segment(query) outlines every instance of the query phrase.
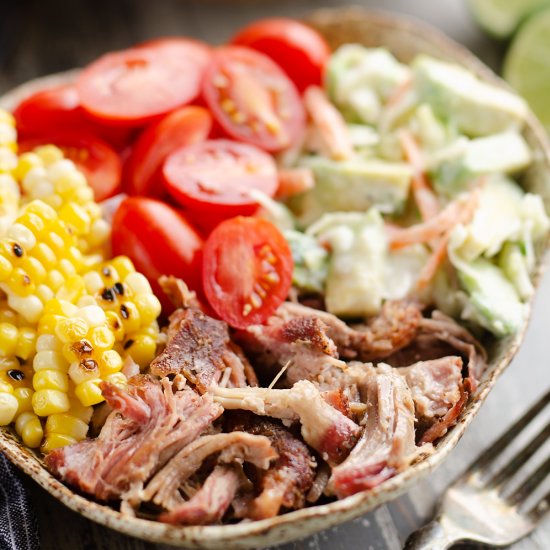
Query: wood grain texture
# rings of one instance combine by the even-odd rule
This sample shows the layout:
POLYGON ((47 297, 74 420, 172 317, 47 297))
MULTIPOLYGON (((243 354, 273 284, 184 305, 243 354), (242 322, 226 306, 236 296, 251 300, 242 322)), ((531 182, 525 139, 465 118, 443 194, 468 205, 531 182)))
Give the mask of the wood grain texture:
MULTIPOLYGON (((346 5, 345 1, 240 0, 236 2, 207 0, 21 0, 2 3, 0 22, 0 93, 31 78, 83 65, 104 52, 160 35, 189 35, 216 43, 223 42, 240 26, 256 18, 275 15, 302 16, 316 7, 346 5)), ((550 280, 547 276, 541 287, 530 328, 524 346, 487 401, 478 417, 444 466, 404 496, 364 517, 302 541, 280 547, 285 550, 342 550, 346 549, 399 550, 408 533, 428 519, 442 490, 485 447, 516 418, 548 387, 547 339, 550 335, 550 280)), ((92 523, 69 511, 30 481, 26 482, 39 517, 42 546, 45 550, 90 550, 94 549, 133 550, 161 550, 166 547, 152 545, 113 532, 92 523)), ((430 22, 470 48, 492 67, 498 68, 503 48, 488 39, 474 26, 467 12, 464 0, 372 0, 360 2, 364 6, 390 9, 410 14, 430 22)), ((514 550, 550 549, 550 525, 547 521, 535 534, 514 546, 514 550)))

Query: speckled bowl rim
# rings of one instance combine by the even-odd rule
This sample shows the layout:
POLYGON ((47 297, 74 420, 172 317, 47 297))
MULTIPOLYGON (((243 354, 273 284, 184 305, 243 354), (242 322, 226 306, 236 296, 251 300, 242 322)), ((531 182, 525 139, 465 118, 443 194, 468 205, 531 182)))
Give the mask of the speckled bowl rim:
MULTIPOLYGON (((496 360, 491 362, 473 398, 469 401, 456 426, 438 443, 436 451, 374 489, 335 502, 306 508, 268 519, 231 525, 177 527, 139 518, 127 517, 109 507, 90 500, 72 491, 48 472, 34 453, 20 444, 9 428, 0 431, 0 450, 17 466, 67 507, 96 522, 125 534, 154 542, 192 548, 257 548, 301 538, 357 517, 391 500, 408 489, 412 484, 439 466, 455 446, 477 413, 492 387, 511 361, 523 339, 528 324, 527 320, 521 331, 506 341, 496 360)), ((467 66, 483 79, 501 86, 507 87, 495 74, 470 52, 435 29, 415 20, 383 12, 366 10, 361 8, 320 10, 315 12, 306 20, 322 32, 332 44, 345 40, 363 42, 362 36, 355 36, 362 28, 372 30, 380 39, 380 45, 384 45, 385 37, 390 37, 404 48, 416 52, 425 51, 467 66)), ((36 79, 14 89, 0 98, 0 106, 11 108, 24 97, 39 89, 73 81, 77 74, 76 70, 36 79)), ((549 181, 544 187, 550 198, 550 149, 545 131, 534 117, 530 116, 527 126, 531 144, 535 146, 543 172, 549 181)), ((544 262, 540 261, 536 278, 537 285, 542 273, 544 262)))

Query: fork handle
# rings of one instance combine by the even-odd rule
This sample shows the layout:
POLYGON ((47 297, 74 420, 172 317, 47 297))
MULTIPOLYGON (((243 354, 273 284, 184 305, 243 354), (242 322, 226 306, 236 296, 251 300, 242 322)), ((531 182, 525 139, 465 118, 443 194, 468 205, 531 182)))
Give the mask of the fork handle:
POLYGON ((448 533, 441 522, 439 517, 423 527, 412 533, 407 539, 403 550, 445 550, 451 547, 457 541, 455 537, 448 533))

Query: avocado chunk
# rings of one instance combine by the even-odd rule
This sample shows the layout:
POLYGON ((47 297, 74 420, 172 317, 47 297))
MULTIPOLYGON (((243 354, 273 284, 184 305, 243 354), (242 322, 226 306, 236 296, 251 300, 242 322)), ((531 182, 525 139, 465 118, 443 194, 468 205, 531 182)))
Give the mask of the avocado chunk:
POLYGON ((528 112, 527 104, 523 99, 513 93, 482 81, 469 71, 461 66, 437 60, 425 55, 419 55, 412 64, 414 86, 420 100, 429 103, 437 116, 447 119, 453 119, 459 131, 469 136, 484 136, 512 129, 520 129, 523 125, 528 112))
POLYGON ((315 180, 315 188, 295 198, 289 203, 302 225, 308 225, 320 217, 323 213, 340 211, 344 212, 355 211, 363 212, 372 206, 384 213, 399 213, 403 208, 408 196, 412 173, 411 166, 401 162, 386 162, 381 160, 356 158, 344 161, 335 161, 318 156, 312 156, 303 160, 302 164, 312 169, 315 180))

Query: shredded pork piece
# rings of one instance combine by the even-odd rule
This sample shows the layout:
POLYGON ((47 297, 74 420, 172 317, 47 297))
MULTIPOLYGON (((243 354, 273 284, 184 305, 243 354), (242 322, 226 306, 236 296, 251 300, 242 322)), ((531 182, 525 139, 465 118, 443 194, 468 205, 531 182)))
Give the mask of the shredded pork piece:
POLYGON ((267 469, 271 461, 277 458, 277 454, 267 437, 237 431, 228 434, 222 433, 200 437, 179 451, 150 481, 143 492, 143 500, 150 501, 167 510, 174 510, 185 502, 179 491, 180 486, 201 467, 204 461, 209 457, 218 454, 217 459, 218 464, 237 462, 249 462, 261 469, 267 469))
POLYGON ((286 421, 300 421, 302 436, 307 443, 321 454, 324 459, 332 464, 340 463, 354 446, 360 433, 360 427, 339 411, 328 404, 322 397, 317 387, 311 382, 304 380, 297 383, 290 389, 244 388, 235 389, 217 388, 213 389, 214 399, 226 409, 247 410, 263 416, 269 416, 286 421))
POLYGON ((184 309, 193 308, 200 309, 201 307, 195 292, 191 291, 187 286, 184 281, 173 276, 168 276, 162 275, 159 279, 159 285, 163 291, 177 309, 184 309))
POLYGON ((305 504, 305 495, 312 486, 315 475, 316 462, 314 457, 306 445, 287 428, 277 421, 257 416, 247 412, 235 411, 230 415, 227 425, 228 430, 241 430, 256 435, 262 435, 268 437, 279 456, 271 465, 268 470, 259 470, 254 477, 256 481, 256 486, 260 488, 260 494, 248 503, 246 511, 241 511, 239 516, 260 519, 274 516, 280 513, 281 509, 289 510, 302 508, 305 504))
POLYGON ((104 382, 103 389, 106 400, 113 409, 97 438, 84 440, 76 444, 54 450, 46 456, 45 461, 50 470, 63 480, 100 500, 122 499, 135 508, 140 504, 143 485, 181 449, 193 441, 210 426, 213 421, 221 415, 223 409, 213 401, 210 395, 201 396, 188 388, 174 392, 170 380, 164 379, 160 382, 146 375, 140 375, 130 380, 126 391, 104 382))
POLYGON ((366 424, 360 439, 346 460, 332 470, 328 490, 341 498, 354 494, 360 491, 373 488, 409 465, 416 454, 414 422, 414 405, 411 392, 404 379, 398 372, 387 365, 381 365, 377 367, 368 367, 374 371, 367 379, 364 400, 367 404, 366 424))

